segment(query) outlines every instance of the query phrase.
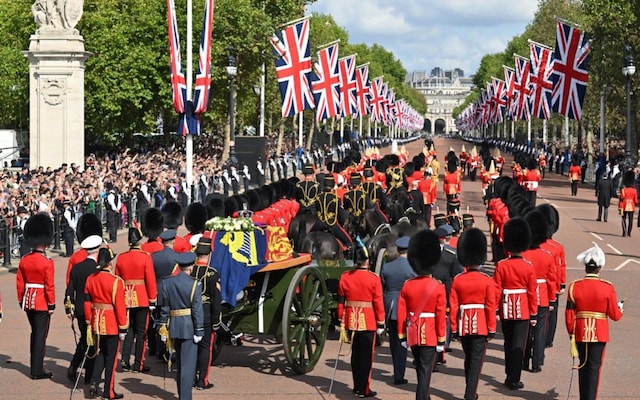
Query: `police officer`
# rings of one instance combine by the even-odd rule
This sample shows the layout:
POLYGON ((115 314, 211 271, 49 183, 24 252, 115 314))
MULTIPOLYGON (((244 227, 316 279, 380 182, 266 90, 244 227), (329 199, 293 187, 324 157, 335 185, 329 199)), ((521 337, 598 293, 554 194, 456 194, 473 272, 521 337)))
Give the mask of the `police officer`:
POLYGON ((398 250, 398 258, 383 265, 380 275, 383 287, 386 323, 389 341, 390 350, 393 362, 394 372, 394 385, 400 385, 408 382, 405 376, 407 349, 401 345, 401 341, 398 337, 398 330, 397 307, 399 294, 405 281, 417 276, 415 272, 411 267, 407 258, 407 252, 410 240, 410 236, 403 236, 396 240, 395 243, 398 250))
POLYGON ((55 309, 54 261, 46 256, 45 251, 53 239, 53 225, 48 215, 44 213, 39 213, 29 218, 25 224, 24 231, 25 241, 31 250, 28 254, 22 257, 18 266, 16 277, 17 296, 20 308, 25 311, 31 327, 30 344, 30 375, 32 379, 49 379, 53 376, 52 372, 44 369, 44 360, 46 349, 46 340, 49 328, 51 316, 55 309))
POLYGON ((74 236, 77 224, 76 214, 71 200, 66 198, 63 202, 63 217, 61 222, 62 234, 65 246, 65 252, 64 257, 71 257, 74 252, 74 236))
POLYGON ((124 280, 126 292, 125 302, 129 318, 129 328, 123 344, 121 366, 123 370, 128 371, 145 373, 149 371, 149 367, 145 365, 146 337, 149 320, 149 312, 155 309, 157 298, 157 283, 152 259, 150 254, 141 250, 140 246, 143 236, 139 229, 135 227, 130 227, 128 233, 129 251, 120 254, 117 259, 114 273, 124 280), (135 360, 133 366, 130 365, 130 357, 135 340, 135 360))
POLYGON ((335 181, 332 174, 324 177, 324 191, 319 194, 317 204, 318 208, 317 215, 318 219, 310 231, 318 231, 327 230, 333 233, 336 238, 349 250, 352 246, 352 239, 342 226, 339 220, 340 215, 344 212, 339 199, 334 192, 335 181))
POLYGON ((303 180, 296 182, 296 199, 300 205, 300 213, 309 213, 316 214, 317 210, 316 202, 320 191, 320 186, 314 177, 314 170, 312 164, 305 164, 302 170, 303 176, 303 180))
POLYGON ((112 261, 116 256, 109 248, 101 248, 98 253, 97 260, 98 271, 87 278, 84 293, 84 314, 91 331, 88 335, 89 345, 95 345, 97 353, 95 364, 91 380, 90 394, 96 395, 103 369, 104 371, 104 385, 102 399, 121 399, 125 396, 115 392, 114 386, 116 363, 121 341, 125 338, 129 323, 125 304, 124 287, 124 281, 112 273, 112 261))
MULTIPOLYGON (((86 251, 87 257, 82 261, 72 266, 65 294, 65 312, 70 319, 76 318, 80 332, 80 339, 77 343, 75 352, 72 358, 71 363, 67 371, 67 377, 70 381, 75 382, 77 375, 77 370, 81 363, 85 355, 87 348, 87 321, 91 315, 85 315, 84 310, 84 294, 87 278, 91 275, 96 272, 97 264, 98 252, 103 240, 101 236, 97 235, 90 235, 81 242, 81 247, 86 251)), ((93 370, 94 358, 88 358, 85 363, 85 383, 89 383, 93 370)))
POLYGON ((236 168, 233 164, 230 168, 231 186, 233 195, 237 195, 239 192, 239 186, 240 178, 236 168))
POLYGON ((265 171, 261 159, 258 159, 256 163, 257 177, 257 186, 260 187, 264 185, 265 183, 265 171))
POLYGON ((180 267, 180 272, 176 275, 166 279, 163 283, 159 297, 159 303, 161 307, 160 318, 161 327, 159 331, 163 342, 171 342, 176 351, 178 397, 182 400, 192 400, 192 387, 195 381, 198 350, 198 343, 202 340, 204 333, 204 321, 202 299, 202 290, 198 280, 191 276, 196 258, 195 252, 186 252, 177 254, 174 261, 180 267))
POLYGON ((243 186, 244 192, 247 192, 249 189, 249 187, 251 179, 251 175, 248 167, 245 163, 243 166, 242 174, 243 186))
POLYGON ((215 331, 221 326, 221 305, 220 282, 219 274, 217 270, 209 266, 209 256, 211 252, 212 240, 208 237, 200 237, 195 247, 195 253, 197 257, 195 265, 191 273, 192 277, 199 281, 202 289, 202 296, 204 328, 203 338, 198 344, 198 349, 196 373, 196 379, 194 387, 198 390, 210 389, 214 385, 210 382, 209 375, 209 369, 212 359, 212 350, 215 337, 215 331))

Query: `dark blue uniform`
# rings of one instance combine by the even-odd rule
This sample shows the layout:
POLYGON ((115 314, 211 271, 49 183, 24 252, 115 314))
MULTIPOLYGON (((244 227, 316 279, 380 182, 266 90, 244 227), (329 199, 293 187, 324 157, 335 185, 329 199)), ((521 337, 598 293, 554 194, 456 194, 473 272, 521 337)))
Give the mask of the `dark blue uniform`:
MULTIPOLYGON (((161 289, 162 282, 167 278, 172 275, 176 267, 176 263, 175 259, 178 254, 172 247, 165 246, 162 250, 151 254, 152 258, 158 291, 158 304, 160 304, 161 289)), ((157 354, 159 358, 166 357, 167 354, 163 344, 158 339, 157 330, 157 326, 150 326, 148 334, 149 349, 151 354, 157 354)), ((160 310, 157 309, 152 312, 153 318, 157 321, 160 315, 160 310)))

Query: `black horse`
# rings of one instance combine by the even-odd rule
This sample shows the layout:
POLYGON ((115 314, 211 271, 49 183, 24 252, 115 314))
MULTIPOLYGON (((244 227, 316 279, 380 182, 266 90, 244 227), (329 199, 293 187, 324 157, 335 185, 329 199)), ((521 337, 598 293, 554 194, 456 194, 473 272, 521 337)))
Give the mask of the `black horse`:
POLYGON ((385 210, 385 213, 387 216, 391 225, 395 224, 403 217, 405 212, 410 206, 410 200, 406 189, 402 188, 398 188, 392 190, 387 196, 387 202, 385 210))

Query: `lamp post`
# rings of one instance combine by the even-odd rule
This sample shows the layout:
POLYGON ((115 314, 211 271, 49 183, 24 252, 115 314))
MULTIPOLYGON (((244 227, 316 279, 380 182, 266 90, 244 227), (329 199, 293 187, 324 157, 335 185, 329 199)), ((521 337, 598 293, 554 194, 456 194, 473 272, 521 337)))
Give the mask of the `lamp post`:
POLYGON ((632 136, 631 131, 631 77, 635 74, 636 70, 633 57, 631 54, 631 48, 627 44, 626 49, 626 53, 624 65, 622 69, 622 72, 625 77, 626 89, 626 134, 625 157, 625 165, 627 168, 634 167, 634 158, 632 155, 632 149, 631 140, 632 136))
POLYGON ((227 71, 230 81, 229 113, 230 125, 230 141, 229 160, 232 165, 236 165, 237 161, 235 149, 235 88, 234 83, 237 72, 237 68, 235 50, 233 46, 229 46, 228 51, 229 52, 228 59, 227 71))

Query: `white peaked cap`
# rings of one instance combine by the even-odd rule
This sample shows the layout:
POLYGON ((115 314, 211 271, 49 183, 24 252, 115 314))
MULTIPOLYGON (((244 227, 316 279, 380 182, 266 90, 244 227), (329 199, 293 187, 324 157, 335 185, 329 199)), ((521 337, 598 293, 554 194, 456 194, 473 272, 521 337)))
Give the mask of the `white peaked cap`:
POLYGON ((584 251, 577 256, 577 260, 582 263, 586 265, 592 262, 598 267, 600 268, 604 267, 605 263, 605 253, 601 248, 596 245, 584 251))

